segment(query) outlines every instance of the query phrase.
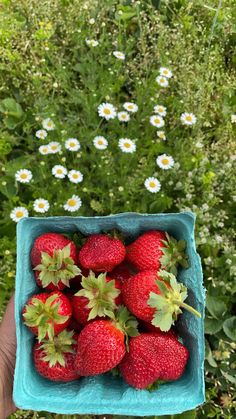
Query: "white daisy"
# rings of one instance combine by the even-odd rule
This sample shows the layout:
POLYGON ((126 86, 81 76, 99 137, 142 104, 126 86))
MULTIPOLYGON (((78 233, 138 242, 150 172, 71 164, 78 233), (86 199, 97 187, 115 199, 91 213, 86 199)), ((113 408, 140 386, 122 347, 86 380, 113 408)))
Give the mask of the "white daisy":
POLYGON ((86 41, 85 41, 88 46, 90 46, 94 47, 98 46, 99 42, 95 40, 91 39, 93 40, 86 39, 86 41))
POLYGON ((36 131, 36 134, 35 134, 37 138, 41 139, 45 139, 47 136, 47 131, 43 129, 41 130, 36 131))
POLYGON ((113 119, 114 119, 116 115, 116 111, 114 106, 112 104, 108 103, 103 103, 98 106, 98 112, 99 116, 100 116, 106 119, 106 120, 113 119))
POLYGON ((95 22, 95 19, 94 18, 90 18, 89 21, 89 22, 92 26, 95 22))
POLYGON ((197 120, 196 116, 192 113, 183 113, 180 118, 182 123, 185 125, 193 125, 195 124, 197 120))
POLYGON ((164 87, 167 87, 169 83, 167 78, 163 76, 158 76, 156 77, 156 81, 160 86, 164 87))
POLYGON ((114 51, 113 54, 115 57, 121 60, 125 60, 125 54, 122 52, 118 51, 114 51))
POLYGON ((10 216, 10 217, 13 221, 17 222, 21 219, 29 216, 28 211, 25 207, 16 207, 11 211, 10 216))
POLYGON ((22 170, 18 170, 15 174, 15 180, 21 183, 29 183, 31 181, 32 177, 32 172, 26 169, 20 169, 22 170))
POLYGON ((156 164, 162 169, 167 170, 171 168, 174 164, 174 159, 172 157, 165 154, 158 156, 156 160, 156 164))
POLYGON ((149 192, 155 193, 161 190, 161 185, 157 178, 154 177, 150 177, 145 180, 144 185, 149 192))
POLYGON ((231 117, 231 123, 236 123, 236 114, 232 114, 231 117))
POLYGON ((163 67, 161 67, 159 71, 161 76, 163 76, 167 78, 171 78, 173 74, 172 75, 172 71, 167 68, 163 67))
POLYGON ((49 202, 46 200, 42 198, 38 198, 40 199, 36 199, 33 204, 34 211, 39 213, 43 213, 47 212, 50 206, 49 202))
POLYGON ((123 105, 124 109, 128 111, 129 112, 134 113, 138 111, 138 105, 134 104, 136 103, 129 102, 125 102, 123 105))
POLYGON ((45 155, 50 154, 50 151, 48 145, 43 145, 39 147, 39 150, 40 154, 45 155))
POLYGON ((165 121, 164 120, 161 116, 158 115, 154 115, 150 117, 150 121, 151 125, 152 125, 159 128, 163 127, 165 125, 165 121))
POLYGON ((51 131, 55 129, 55 125, 53 121, 49 118, 48 118, 44 120, 43 119, 42 124, 43 128, 48 131, 51 131))
POLYGON ((154 107, 154 112, 164 117, 165 115, 166 117, 167 112, 167 108, 161 105, 157 105, 155 106, 154 107))
POLYGON ((67 174, 67 170, 64 166, 60 165, 55 165, 52 169, 52 174, 57 178, 61 179, 65 178, 65 177, 67 174))
POLYGON ((157 135, 160 139, 165 140, 166 140, 166 136, 164 131, 157 131, 157 135))
POLYGON ((70 151, 78 151, 80 149, 80 145, 79 141, 75 138, 68 138, 70 139, 66 140, 65 144, 65 148, 69 150, 70 151))
POLYGON ((108 145, 108 141, 102 136, 97 136, 93 139, 93 143, 95 147, 96 148, 100 150, 102 150, 106 149, 108 145))
POLYGON ((83 175, 80 171, 72 170, 68 172, 68 176, 69 180, 73 183, 79 183, 83 181, 83 175))
POLYGON ((136 146, 135 142, 127 138, 120 138, 118 144, 119 146, 122 151, 122 152, 127 153, 132 153, 136 151, 136 146))
POLYGON ((74 195, 70 198, 69 198, 64 206, 65 211, 74 212, 76 211, 81 207, 82 203, 81 199, 76 195, 74 195))
POLYGON ((61 145, 57 142, 50 142, 48 145, 49 149, 49 153, 54 154, 55 154, 61 151, 61 145))
POLYGON ((128 122, 130 119, 130 114, 129 116, 128 112, 122 111, 120 112, 118 112, 117 116, 120 121, 124 122, 128 122))

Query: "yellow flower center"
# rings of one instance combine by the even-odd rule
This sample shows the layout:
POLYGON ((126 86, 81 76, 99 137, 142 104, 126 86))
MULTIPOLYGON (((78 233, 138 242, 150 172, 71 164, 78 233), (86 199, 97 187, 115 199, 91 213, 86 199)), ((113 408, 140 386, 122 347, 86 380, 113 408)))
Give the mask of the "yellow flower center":
POLYGON ((128 109, 132 110, 133 109, 133 105, 128 105, 128 109))
POLYGON ((155 182, 153 181, 152 180, 149 184, 150 187, 153 188, 156 186, 155 182))
POLYGON ((161 83, 165 83, 165 79, 163 78, 161 78, 160 81, 161 83))
POLYGON ((71 176, 75 179, 78 179, 79 175, 78 177, 78 174, 75 173, 71 176))
POLYGON ((52 126, 52 122, 50 120, 47 125, 49 126, 47 127, 51 127, 52 126))
POLYGON ((163 73, 167 75, 168 74, 168 70, 164 70, 163 73))
POLYGON ((40 134, 40 138, 41 136, 43 138, 44 137, 44 133, 41 132, 40 134))
POLYGON ((160 122, 160 119, 158 118, 157 118, 153 121, 157 124, 161 123, 160 122))
POLYGON ((161 133, 160 135, 159 133, 160 138, 165 138, 165 134, 161 133))
POLYGON ((131 144, 127 142, 125 144, 124 142, 124 147, 129 148, 131 147, 131 144))
POLYGON ((46 205, 42 202, 41 201, 38 205, 39 208, 44 208, 45 206, 46 205))
POLYGON ((104 108, 104 114, 109 115, 111 114, 111 112, 109 108, 104 108))
POLYGON ((187 121, 190 122, 192 121, 192 119, 191 115, 187 115, 186 118, 187 121))
POLYGON ((56 150, 57 148, 57 146, 56 145, 52 145, 51 148, 52 150, 56 150))
POLYGON ((162 164, 164 165, 168 165, 169 163, 169 159, 165 158, 162 159, 162 164))
POLYGON ((165 110, 161 107, 159 107, 158 110, 159 112, 163 112, 165 110))
POLYGON ((69 199, 68 201, 68 205, 72 207, 74 207, 76 204, 76 200, 72 198, 73 199, 69 199))
POLYGON ((62 174, 63 173, 62 169, 57 169, 57 174, 62 174))
POLYGON ((16 213, 16 217, 19 218, 23 217, 24 214, 23 211, 17 211, 16 213))
POLYGON ((121 117, 122 119, 126 119, 126 115, 124 114, 122 114, 121 117))
POLYGON ((98 140, 98 145, 103 145, 103 140, 98 140))
POLYGON ((21 179, 27 179, 27 177, 28 177, 26 173, 23 173, 20 175, 21 179))
POLYGON ((42 150, 45 154, 48 150, 45 146, 42 150))
POLYGON ((76 144, 73 142, 71 142, 69 143, 70 147, 75 147, 76 144))

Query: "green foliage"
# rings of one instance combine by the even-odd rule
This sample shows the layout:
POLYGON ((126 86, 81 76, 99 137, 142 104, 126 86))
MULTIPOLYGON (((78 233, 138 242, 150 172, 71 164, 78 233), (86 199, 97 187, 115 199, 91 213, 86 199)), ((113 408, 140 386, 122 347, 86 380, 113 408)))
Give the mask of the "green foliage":
MULTIPOLYGON (((234 245, 236 200, 235 192, 235 136, 236 124, 231 121, 231 115, 236 114, 236 104, 234 87, 235 75, 235 7, 233 0, 203 2, 182 0, 145 2, 109 0, 11 1, 5 0, 1 2, 0 18, 1 78, 0 103, 0 209, 1 213, 0 226, 0 312, 2 313, 14 287, 15 265, 15 225, 9 216, 14 207, 24 206, 31 216, 42 215, 34 210, 35 199, 43 198, 49 201, 50 207, 46 215, 69 215, 63 206, 72 195, 79 195, 83 205, 73 214, 89 216, 132 211, 152 213, 190 210, 197 214, 196 241, 203 265, 205 285, 207 290, 206 329, 206 402, 197 412, 197 418, 234 418, 236 401, 233 389, 235 373, 235 350, 236 254, 234 245), (139 107, 138 112, 132 115, 127 125, 115 119, 106 122, 98 116, 97 107, 103 102, 113 103, 120 111, 125 101, 134 101, 139 107), (166 141, 160 139, 149 121, 156 103, 166 107, 165 127, 166 141), (52 175, 52 167, 59 164, 82 172, 84 178, 80 184, 71 183, 68 178, 58 179, 52 175), (174 72, 167 88, 161 88, 155 80, 161 66, 169 67, 174 72), (156 157, 164 153, 174 156, 175 165, 169 170, 163 170, 156 165, 156 157), (43 141, 35 136, 45 118, 51 118, 56 125, 43 141), (118 146, 118 138, 129 138, 136 141, 136 152, 132 154, 123 153, 118 146), (59 153, 44 155, 39 153, 39 146, 56 140, 62 147, 59 153), (151 194, 144 186, 145 179, 151 176, 157 177, 161 184, 161 191, 151 194), (15 182, 15 174, 20 168, 32 171, 33 179, 28 183, 15 182), (193 112, 197 117, 197 123, 191 127, 183 126, 179 116, 184 112, 193 112), (97 134, 106 137, 109 144, 106 150, 96 150, 92 141, 97 134), (65 140, 77 137, 82 147, 74 153, 65 148, 65 140), (119 60, 112 54, 115 49, 126 53, 125 61, 119 60), (99 41, 96 47, 87 45, 86 40, 99 41)), ((45 413, 19 412, 14 417, 42 417, 53 418, 62 416, 45 413)))

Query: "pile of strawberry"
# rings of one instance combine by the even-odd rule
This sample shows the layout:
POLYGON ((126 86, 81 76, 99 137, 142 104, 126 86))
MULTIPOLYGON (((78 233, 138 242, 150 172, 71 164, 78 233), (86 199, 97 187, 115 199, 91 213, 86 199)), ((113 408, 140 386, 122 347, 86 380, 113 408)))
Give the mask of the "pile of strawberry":
POLYGON ((161 231, 148 231, 139 236, 134 242, 126 246, 119 238, 104 234, 96 234, 88 236, 78 251, 74 242, 61 234, 47 233, 40 236, 35 240, 31 252, 31 260, 36 282, 42 290, 27 301, 22 313, 24 323, 36 337, 33 352, 34 365, 38 373, 50 380, 65 382, 79 379, 84 376, 94 376, 111 371, 122 376, 127 383, 137 389, 149 389, 158 382, 177 380, 184 372, 188 358, 188 349, 179 341, 176 331, 171 328, 184 308, 199 316, 198 312, 183 301, 187 298, 187 288, 181 283, 177 282, 176 278, 178 265, 185 269, 188 265, 184 240, 178 241, 161 231))

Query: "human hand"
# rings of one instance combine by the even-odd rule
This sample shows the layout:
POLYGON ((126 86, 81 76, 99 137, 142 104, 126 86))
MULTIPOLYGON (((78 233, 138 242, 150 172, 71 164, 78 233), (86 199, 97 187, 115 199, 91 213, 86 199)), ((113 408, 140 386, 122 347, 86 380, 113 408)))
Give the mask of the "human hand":
POLYGON ((15 366, 16 344, 15 324, 14 313, 14 296, 12 296, 9 302, 4 316, 2 321, 0 325, 0 419, 5 419, 12 413, 16 410, 16 408, 12 399, 12 393, 14 370, 15 366))

